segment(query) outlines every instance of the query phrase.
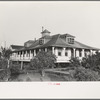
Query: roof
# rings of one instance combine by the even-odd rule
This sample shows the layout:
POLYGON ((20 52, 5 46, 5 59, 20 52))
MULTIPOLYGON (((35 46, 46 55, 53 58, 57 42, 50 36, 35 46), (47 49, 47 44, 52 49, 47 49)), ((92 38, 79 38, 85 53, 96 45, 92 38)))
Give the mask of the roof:
POLYGON ((77 41, 75 41, 73 45, 77 48, 81 48, 88 49, 100 50, 99 48, 92 47, 84 44, 77 41))
POLYGON ((60 36, 64 36, 71 37, 75 38, 76 37, 67 33, 60 36))
POLYGON ((45 30, 40 33, 52 33, 50 32, 49 32, 46 28, 45 30))
MULTIPOLYGON (((99 50, 100 50, 100 49, 89 46, 84 44, 77 41, 74 41, 74 44, 69 44, 60 37, 63 35, 57 34, 52 36, 42 37, 43 38, 49 38, 49 41, 46 43, 42 45, 39 44, 39 39, 34 42, 31 46, 26 48, 22 46, 24 48, 21 48, 17 50, 16 51, 20 50, 19 51, 23 50, 27 50, 39 48, 52 47, 52 46, 57 47, 67 47, 74 48, 78 48, 83 49, 81 48, 86 49, 99 50)), ((66 35, 70 36, 70 34, 63 34, 66 35)), ((41 38, 40 37, 40 39, 41 39, 41 38)))
POLYGON ((34 43, 36 41, 32 40, 29 40, 24 43, 34 43))
POLYGON ((70 46, 67 44, 66 45, 66 41, 65 43, 60 37, 60 34, 58 34, 53 36, 52 35, 52 39, 50 41, 43 45, 43 47, 55 46, 64 47, 72 47, 70 46))
POLYGON ((15 45, 11 45, 11 48, 14 49, 20 49, 24 47, 25 46, 15 45))

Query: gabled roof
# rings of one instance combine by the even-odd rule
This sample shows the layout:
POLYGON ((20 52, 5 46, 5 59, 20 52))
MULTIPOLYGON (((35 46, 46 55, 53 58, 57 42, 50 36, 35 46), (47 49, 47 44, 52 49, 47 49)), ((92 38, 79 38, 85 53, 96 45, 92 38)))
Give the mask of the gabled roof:
POLYGON ((49 32, 46 28, 45 30, 40 33, 52 33, 50 32, 49 32))

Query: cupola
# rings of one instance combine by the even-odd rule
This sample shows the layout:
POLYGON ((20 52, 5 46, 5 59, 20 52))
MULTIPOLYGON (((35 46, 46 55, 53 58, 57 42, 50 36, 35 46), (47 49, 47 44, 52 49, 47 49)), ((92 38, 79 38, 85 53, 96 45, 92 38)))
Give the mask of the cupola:
POLYGON ((42 26, 42 33, 41 31, 42 37, 46 36, 50 36, 51 31, 50 33, 46 28, 44 31, 42 26))

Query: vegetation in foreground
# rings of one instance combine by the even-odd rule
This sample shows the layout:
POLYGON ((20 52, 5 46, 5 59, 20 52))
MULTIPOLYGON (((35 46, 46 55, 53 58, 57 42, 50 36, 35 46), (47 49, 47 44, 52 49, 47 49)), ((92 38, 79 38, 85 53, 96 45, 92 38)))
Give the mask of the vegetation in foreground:
MULTIPOLYGON (((48 81, 46 80, 53 81, 99 81, 100 79, 100 53, 98 52, 94 55, 88 56, 87 58, 83 58, 81 62, 78 58, 73 58, 70 60, 70 64, 69 66, 65 66, 65 68, 62 68, 62 65, 61 68, 55 68, 58 66, 55 66, 56 56, 50 52, 46 52, 42 51, 38 53, 36 57, 33 58, 28 66, 24 66, 24 68, 25 69, 21 70, 20 65, 19 63, 15 64, 12 64, 12 63, 9 59, 11 52, 11 50, 10 49, 6 49, 2 48, 2 52, 0 54, 0 81, 12 81, 16 79, 20 76, 23 75, 25 77, 26 74, 26 81, 33 81, 31 77, 32 77, 33 74, 38 73, 37 75, 40 80, 43 81, 48 81), (50 72, 48 73, 47 69, 50 72), (51 70, 48 69, 53 69, 51 70), (39 75, 40 73, 40 77, 39 75)), ((23 81, 23 79, 20 79, 16 81, 23 81)))

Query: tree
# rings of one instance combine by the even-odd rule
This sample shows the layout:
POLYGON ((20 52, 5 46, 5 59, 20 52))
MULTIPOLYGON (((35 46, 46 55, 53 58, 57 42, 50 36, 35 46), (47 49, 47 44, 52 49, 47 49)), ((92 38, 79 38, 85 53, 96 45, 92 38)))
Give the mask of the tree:
POLYGON ((96 54, 88 56, 87 58, 83 58, 81 64, 82 62, 82 66, 86 68, 91 69, 100 73, 100 53, 98 52, 96 52, 96 54))
POLYGON ((53 52, 48 52, 40 51, 31 61, 30 63, 31 67, 32 67, 40 71, 43 77, 44 71, 44 69, 47 68, 51 68, 55 67, 56 56, 53 54, 51 53, 53 52))
POLYGON ((81 61, 78 59, 80 58, 74 57, 72 58, 71 58, 70 62, 70 66, 73 67, 80 67, 81 65, 81 61))
POLYGON ((8 64, 8 69, 9 67, 9 62, 11 51, 12 50, 8 48, 8 49, 1 47, 1 59, 7 60, 8 64))
POLYGON ((73 78, 77 81, 98 81, 99 80, 99 76, 98 73, 90 69, 87 69, 83 67, 78 67, 74 69, 74 71, 73 78))

